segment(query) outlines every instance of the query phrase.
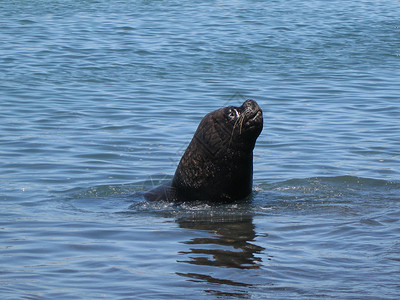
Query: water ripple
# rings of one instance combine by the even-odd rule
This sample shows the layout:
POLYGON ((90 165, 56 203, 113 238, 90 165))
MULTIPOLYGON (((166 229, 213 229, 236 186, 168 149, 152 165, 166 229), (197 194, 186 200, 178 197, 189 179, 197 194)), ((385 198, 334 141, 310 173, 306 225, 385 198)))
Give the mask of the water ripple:
POLYGON ((242 1, 112 1, 33 1, 6 1, 0 5, 0 200, 0 263, 3 275, 0 279, 0 292, 3 298, 155 298, 159 299, 218 298, 363 298, 398 299, 399 207, 400 136, 398 17, 399 3, 395 1, 295 1, 242 1), (254 151, 254 196, 247 202, 225 206, 144 202, 143 192, 170 179, 201 118, 213 109, 228 105, 239 105, 245 98, 254 98, 264 110, 265 127, 254 151))

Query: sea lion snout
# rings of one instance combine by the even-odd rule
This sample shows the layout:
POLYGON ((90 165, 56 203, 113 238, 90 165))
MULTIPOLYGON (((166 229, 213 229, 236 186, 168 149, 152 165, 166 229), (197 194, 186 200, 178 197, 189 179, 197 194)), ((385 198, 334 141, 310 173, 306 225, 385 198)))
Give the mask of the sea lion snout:
POLYGON ((253 129, 255 128, 259 130, 257 137, 260 132, 261 132, 263 125, 263 114, 261 109, 257 103, 256 101, 249 99, 244 102, 241 107, 241 112, 245 119, 245 123, 249 128, 253 129))
POLYGON ((261 110, 261 109, 257 103, 257 102, 251 99, 247 99, 242 105, 242 109, 245 110, 252 111, 256 111, 261 110))

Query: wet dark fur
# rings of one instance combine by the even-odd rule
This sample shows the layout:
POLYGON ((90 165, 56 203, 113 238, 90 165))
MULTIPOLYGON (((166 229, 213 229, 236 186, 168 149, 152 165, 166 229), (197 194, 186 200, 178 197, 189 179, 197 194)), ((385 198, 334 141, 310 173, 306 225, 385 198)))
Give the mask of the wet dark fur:
POLYGON ((172 181, 145 193, 146 200, 160 200, 186 202, 191 201, 222 202, 231 202, 245 198, 251 194, 252 188, 253 164, 253 151, 256 140, 263 128, 263 122, 262 111, 254 100, 246 100, 241 107, 230 106, 219 109, 208 114, 203 118, 193 138, 181 159, 172 181))

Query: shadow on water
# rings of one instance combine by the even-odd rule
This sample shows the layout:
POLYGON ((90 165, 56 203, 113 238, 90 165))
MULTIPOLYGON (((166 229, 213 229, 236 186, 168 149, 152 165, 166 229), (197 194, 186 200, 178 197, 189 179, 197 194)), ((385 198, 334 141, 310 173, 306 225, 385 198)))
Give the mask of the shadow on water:
POLYGON ((136 212, 150 212, 162 218, 173 219, 182 231, 183 240, 178 241, 182 246, 177 247, 177 256, 175 274, 185 279, 187 283, 197 285, 204 293, 220 297, 251 298, 250 290, 258 284, 250 276, 254 276, 254 272, 262 267, 263 262, 261 257, 265 255, 265 248, 256 243, 257 234, 253 219, 254 213, 251 201, 231 204, 211 205, 202 203, 176 204, 161 202, 150 202, 145 201, 134 204, 129 208, 136 212))
POLYGON ((252 216, 250 214, 233 215, 222 217, 208 216, 193 216, 189 218, 178 218, 176 221, 180 228, 188 229, 206 233, 206 236, 194 237, 187 241, 183 242, 189 249, 178 253, 185 257, 177 262, 190 265, 190 272, 176 272, 177 275, 187 278, 188 281, 208 284, 205 292, 219 296, 233 296, 243 298, 249 297, 247 289, 255 285, 245 282, 246 277, 239 276, 230 270, 244 270, 257 269, 261 267, 262 260, 257 255, 266 249, 254 243, 256 234, 252 216), (216 289, 209 289, 210 284, 216 289))
POLYGON ((254 255, 265 249, 251 243, 255 237, 254 226, 252 222, 252 217, 241 220, 225 222, 217 222, 200 220, 200 221, 194 219, 177 221, 181 228, 200 230, 205 230, 213 233, 213 237, 201 238, 194 238, 184 244, 200 246, 200 248, 192 248, 187 252, 181 252, 179 253, 188 255, 190 261, 180 261, 195 265, 203 265, 232 268, 245 269, 252 269, 259 268, 259 262, 262 260, 254 255), (208 249, 212 245, 227 247, 231 249, 208 249), (198 255, 204 254, 205 256, 198 255))

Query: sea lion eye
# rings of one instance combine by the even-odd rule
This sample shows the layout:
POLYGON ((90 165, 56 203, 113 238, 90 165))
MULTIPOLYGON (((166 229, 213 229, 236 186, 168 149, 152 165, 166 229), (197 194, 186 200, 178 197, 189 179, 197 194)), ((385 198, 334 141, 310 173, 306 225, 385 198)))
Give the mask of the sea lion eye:
POLYGON ((235 118, 239 117, 240 114, 239 113, 235 108, 231 108, 229 111, 229 116, 231 119, 235 119, 235 118))

